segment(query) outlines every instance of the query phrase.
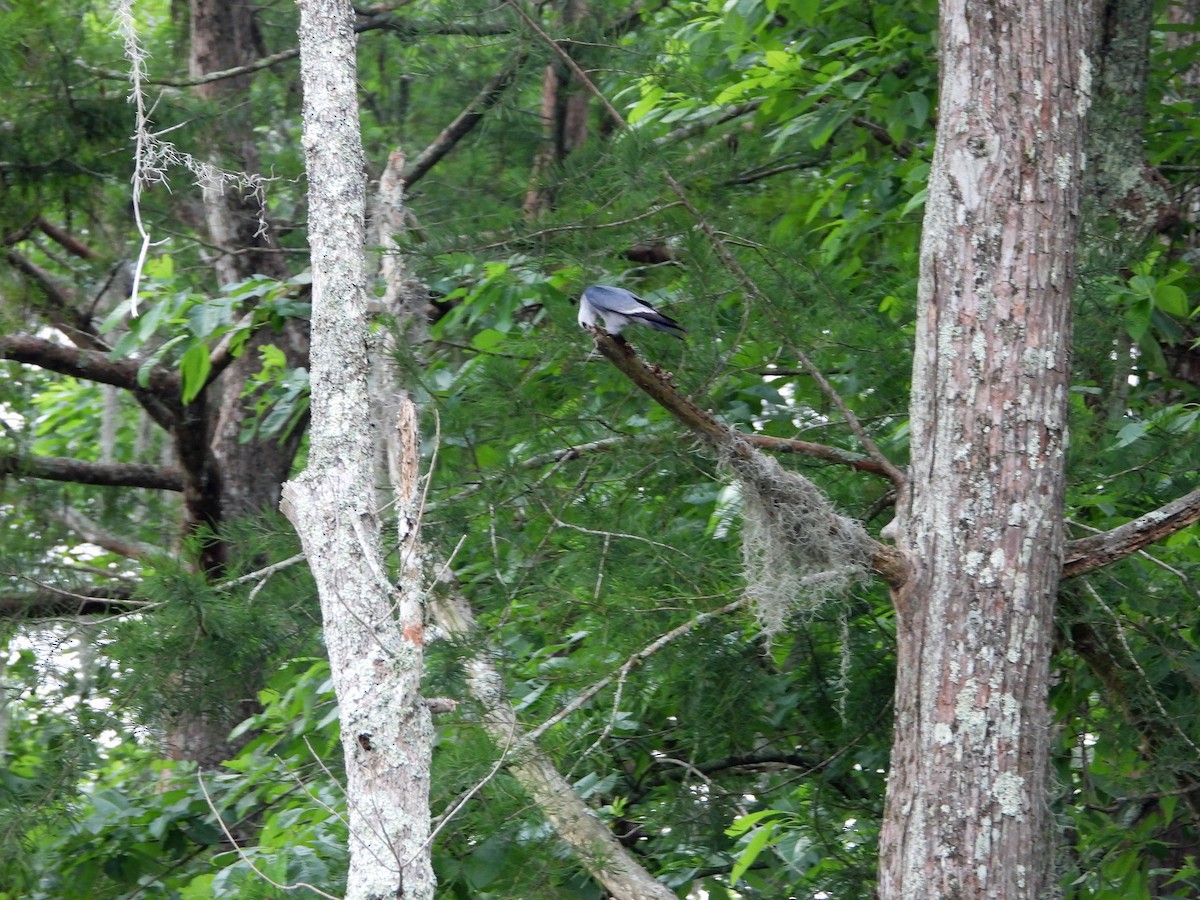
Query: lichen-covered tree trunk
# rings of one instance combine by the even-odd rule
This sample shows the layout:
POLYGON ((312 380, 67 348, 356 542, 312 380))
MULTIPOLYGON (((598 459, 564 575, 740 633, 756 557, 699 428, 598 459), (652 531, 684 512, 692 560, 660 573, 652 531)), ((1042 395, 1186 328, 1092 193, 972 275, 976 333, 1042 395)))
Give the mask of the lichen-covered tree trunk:
POLYGON ((435 893, 430 861, 428 795, 432 734, 430 715, 419 694, 422 654, 420 570, 416 559, 417 429, 410 405, 401 404, 399 458, 395 461, 401 541, 401 581, 394 589, 385 570, 374 481, 377 428, 370 413, 364 208, 365 180, 356 88, 354 13, 348 0, 301 0, 300 36, 304 142, 309 186, 309 229, 313 282, 310 455, 307 471, 284 487, 283 508, 297 529, 320 593, 326 644, 340 713, 350 840, 350 865, 345 895, 348 900, 429 900, 435 893))
POLYGON ((1056 893, 1048 788, 1049 719, 1047 693, 1055 595, 1062 567, 1064 457, 1071 348, 1071 307, 1093 15, 1090 0, 942 0, 940 112, 923 239, 913 386, 911 478, 899 519, 901 544, 911 563, 911 577, 895 598, 899 629, 895 733, 881 848, 879 894, 883 899, 992 898, 1041 900, 1056 893))

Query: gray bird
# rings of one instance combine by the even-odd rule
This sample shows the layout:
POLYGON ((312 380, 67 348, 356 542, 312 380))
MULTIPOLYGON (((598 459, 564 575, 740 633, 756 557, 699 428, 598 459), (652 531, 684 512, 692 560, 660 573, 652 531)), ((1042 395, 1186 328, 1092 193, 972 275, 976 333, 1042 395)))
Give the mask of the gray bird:
POLYGON ((598 321, 602 321, 604 330, 615 338, 628 324, 642 324, 673 335, 681 339, 686 330, 672 318, 656 311, 650 304, 626 289, 611 286, 593 285, 585 289, 580 299, 578 321, 582 327, 595 328, 598 321))

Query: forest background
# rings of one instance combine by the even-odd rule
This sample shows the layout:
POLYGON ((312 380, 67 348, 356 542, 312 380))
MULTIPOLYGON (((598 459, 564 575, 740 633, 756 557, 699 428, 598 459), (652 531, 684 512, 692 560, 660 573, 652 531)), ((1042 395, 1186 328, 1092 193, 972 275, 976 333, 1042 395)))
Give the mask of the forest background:
MULTIPOLYGON (((368 179, 376 348, 420 410, 423 536, 430 597, 449 598, 476 621, 431 625, 422 692, 437 704, 429 802, 437 815, 431 861, 444 897, 601 897, 612 854, 583 855, 527 778, 528 765, 548 765, 640 868, 681 897, 869 897, 876 884, 896 678, 897 621, 886 583, 860 571, 831 585, 818 565, 789 589, 743 519, 756 501, 725 460, 680 425, 681 396, 769 449, 875 537, 893 516, 897 483, 880 459, 907 464, 922 222, 937 121, 937 7, 931 3, 776 2, 498 5, 429 1, 357 10, 359 111, 368 179), (575 297, 592 282, 627 286, 685 323, 689 338, 630 334, 639 354, 671 373, 664 403, 644 395, 575 324, 575 297), (480 689, 481 665, 503 680, 503 704, 480 689), (493 728, 502 708, 524 732, 493 728)), ((294 5, 174 4, 11 3, 0 12, 0 173, 2 403, 4 690, 0 712, 0 891, 10 897, 270 897, 344 889, 348 863, 342 744, 316 589, 279 505, 283 483, 308 461, 310 268, 294 5)), ((1196 493, 1198 464, 1196 180, 1200 149, 1195 8, 1115 2, 1100 9, 1074 313, 1064 510, 1070 539, 1105 533, 1196 493)), ((1066 897, 1193 897, 1200 893, 1200 649, 1195 500, 1155 544, 1062 582, 1052 632, 1049 804, 1056 838, 1038 848, 1066 897)), ((386 561, 393 576, 409 562, 400 548, 386 561)))

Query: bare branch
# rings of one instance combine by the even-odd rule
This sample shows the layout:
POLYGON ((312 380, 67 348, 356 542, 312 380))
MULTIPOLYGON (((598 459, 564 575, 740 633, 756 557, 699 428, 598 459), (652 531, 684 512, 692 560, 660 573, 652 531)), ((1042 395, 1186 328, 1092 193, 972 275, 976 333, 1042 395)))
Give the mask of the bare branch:
POLYGON ((538 739, 555 725, 589 703, 593 698, 614 681, 627 676, 630 671, 674 641, 693 631, 702 624, 733 612, 747 605, 750 599, 744 597, 711 611, 701 613, 679 626, 665 633, 628 657, 620 666, 579 693, 552 716, 525 734, 513 750, 518 752, 538 739))
POLYGON ((53 224, 40 215, 35 220, 36 227, 69 252, 82 259, 93 260, 99 258, 99 253, 67 231, 53 224))
POLYGON ((149 601, 140 601, 132 599, 132 591, 126 587, 87 588, 77 591, 40 584, 37 589, 27 594, 16 594, 0 596, 0 619, 45 619, 71 616, 94 615, 110 615, 115 613, 137 611, 151 605, 149 601))
POLYGON ((1126 557, 1157 541, 1169 536, 1200 520, 1200 487, 1180 498, 1109 531, 1068 542, 1063 567, 1063 577, 1070 578, 1086 573, 1126 557))
MULTIPOLYGON (((406 38, 425 36, 452 36, 481 37, 498 36, 511 33, 513 28, 499 24, 475 23, 441 23, 437 24, 407 21, 399 17, 388 15, 380 15, 356 24, 354 30, 360 34, 372 31, 384 30, 396 33, 406 38)), ((181 78, 166 78, 146 77, 141 79, 142 84, 181 88, 196 87, 257 72, 299 57, 299 47, 292 47, 242 65, 193 77, 181 78)), ((119 72, 84 66, 89 71, 101 79, 127 81, 129 77, 129 72, 119 72)))
POLYGON ((503 69, 489 79, 461 113, 447 126, 404 172, 401 178, 404 187, 409 187, 421 178, 482 120, 485 113, 496 104, 513 81, 528 57, 528 49, 522 48, 516 52, 503 69))
POLYGON ((83 540, 96 545, 110 552, 135 560, 145 560, 166 554, 163 549, 145 542, 119 535, 105 529, 77 510, 69 508, 51 515, 71 530, 83 540))
POLYGON ((133 463, 98 463, 68 458, 0 453, 0 475, 11 475, 80 484, 123 487, 132 487, 181 492, 183 488, 183 476, 179 468, 133 463))
POLYGON ((850 467, 854 469, 890 478, 890 472, 877 459, 832 446, 796 439, 778 438, 765 435, 736 432, 742 439, 759 448, 776 452, 784 452, 810 456, 850 467))
MULTIPOLYGON (((104 353, 94 350, 70 347, 40 338, 20 334, 0 337, 0 358, 30 364, 52 371, 90 381, 113 385, 131 391, 143 391, 138 379, 140 364, 137 360, 112 360, 104 353)), ((172 408, 178 406, 180 394, 180 379, 178 374, 154 366, 149 372, 148 391, 172 408)))

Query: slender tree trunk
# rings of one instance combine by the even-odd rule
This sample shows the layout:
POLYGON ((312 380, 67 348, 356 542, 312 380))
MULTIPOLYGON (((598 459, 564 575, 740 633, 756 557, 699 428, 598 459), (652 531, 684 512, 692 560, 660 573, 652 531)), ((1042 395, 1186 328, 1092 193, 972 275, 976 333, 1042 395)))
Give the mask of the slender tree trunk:
POLYGON ((392 458, 401 546, 400 584, 395 590, 387 579, 375 498, 374 467, 377 428, 370 411, 364 206, 365 180, 356 88, 354 13, 348 0, 302 0, 300 34, 304 143, 309 184, 309 230, 313 279, 310 454, 308 470, 284 487, 283 509, 297 529, 320 593, 326 642, 340 713, 350 837, 350 864, 346 894, 347 900, 428 900, 435 895, 430 859, 428 793, 432 738, 430 715, 418 692, 423 659, 422 589, 416 527, 419 496, 416 418, 410 403, 400 405, 398 453, 392 458))
POLYGON ((898 656, 895 735, 881 843, 880 895, 885 900, 992 898, 1041 900, 1055 894, 1048 784, 1049 724, 1047 694, 1054 602, 1062 564, 1064 455, 1070 364, 1071 307, 1093 15, 1089 0, 944 0, 941 10, 940 115, 923 238, 913 385, 911 482, 900 520, 901 542, 912 563, 912 577, 897 594, 898 656))
MULTIPOLYGON (((577 83, 566 64, 557 59, 547 65, 544 71, 541 104, 541 116, 543 124, 543 142, 534 159, 529 186, 523 204, 523 211, 527 219, 534 220, 554 205, 553 188, 546 183, 554 166, 560 163, 586 140, 590 95, 577 83)), ((587 0, 566 0, 562 5, 562 25, 569 30, 579 25, 589 14, 587 0)))

